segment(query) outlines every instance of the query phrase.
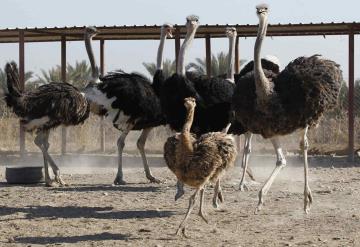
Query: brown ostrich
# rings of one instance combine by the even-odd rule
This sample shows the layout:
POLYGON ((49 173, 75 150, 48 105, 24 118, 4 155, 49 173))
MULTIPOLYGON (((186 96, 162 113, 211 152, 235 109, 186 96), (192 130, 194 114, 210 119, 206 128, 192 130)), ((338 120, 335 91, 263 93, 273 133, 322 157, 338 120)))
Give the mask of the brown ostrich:
POLYGON ((208 182, 216 182, 214 201, 219 197, 220 179, 225 170, 233 165, 237 154, 234 140, 232 136, 222 132, 212 132, 202 135, 197 140, 190 132, 193 121, 196 103, 194 98, 189 97, 184 99, 184 104, 187 112, 186 116, 186 120, 181 133, 169 138, 164 146, 164 156, 168 167, 176 176, 178 180, 196 189, 194 194, 190 197, 188 209, 185 217, 181 223, 176 233, 177 235, 181 230, 185 237, 185 224, 195 204, 196 195, 200 192, 200 205, 199 214, 205 222, 208 222, 204 214, 203 208, 205 187, 208 182))
POLYGON ((258 32, 254 50, 254 70, 239 78, 236 82, 236 86, 233 98, 233 105, 236 115, 236 120, 240 122, 246 130, 254 134, 260 134, 265 138, 270 138, 275 149, 277 157, 276 166, 271 175, 265 183, 259 193, 259 200, 257 211, 262 208, 264 201, 264 197, 267 193, 279 172, 286 166, 286 161, 281 148, 279 137, 285 135, 290 134, 297 130, 302 130, 302 144, 304 159, 304 175, 305 179, 304 194, 304 210, 308 214, 312 201, 312 195, 308 181, 308 168, 307 153, 308 145, 307 132, 309 127, 317 125, 324 112, 336 105, 338 95, 342 78, 342 73, 338 64, 330 60, 320 58, 318 54, 310 57, 299 57, 288 64, 284 70, 279 73, 274 73, 270 70, 264 69, 261 63, 260 56, 260 52, 263 40, 266 35, 268 12, 268 5, 260 5, 256 7, 259 20, 258 32))

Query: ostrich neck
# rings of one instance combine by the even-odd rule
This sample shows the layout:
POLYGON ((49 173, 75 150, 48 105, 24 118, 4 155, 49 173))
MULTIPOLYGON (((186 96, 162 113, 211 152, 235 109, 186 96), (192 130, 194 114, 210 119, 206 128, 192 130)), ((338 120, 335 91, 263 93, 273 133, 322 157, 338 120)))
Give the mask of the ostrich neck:
POLYGON ((158 46, 157 59, 157 64, 156 69, 158 70, 162 70, 163 68, 163 54, 164 46, 166 38, 166 33, 164 32, 161 33, 159 48, 158 46))
POLYGON ((186 118, 185 123, 179 137, 179 142, 176 148, 177 149, 176 156, 177 163, 181 165, 181 166, 187 164, 189 157, 193 152, 193 145, 191 136, 190 131, 191 126, 192 126, 194 114, 194 107, 188 110, 186 118))
POLYGON ((263 39, 265 38, 267 29, 267 16, 261 15, 259 25, 256 42, 255 41, 254 56, 254 65, 255 63, 254 71, 256 90, 256 92, 258 100, 262 101, 266 101, 266 100, 271 93, 271 87, 270 82, 266 77, 262 68, 260 55, 263 39))
POLYGON ((228 64, 227 79, 234 82, 234 71, 235 49, 235 42, 236 36, 229 38, 229 45, 228 60, 228 64))
POLYGON ((191 31, 188 30, 185 38, 179 52, 177 68, 177 74, 186 76, 185 75, 185 56, 191 44, 191 43, 195 36, 196 30, 198 28, 195 28, 191 31))
POLYGON ((88 56, 90 61, 92 72, 92 79, 98 79, 99 75, 99 71, 97 66, 96 63, 93 51, 91 41, 93 40, 87 35, 86 34, 85 40, 85 44, 88 56))

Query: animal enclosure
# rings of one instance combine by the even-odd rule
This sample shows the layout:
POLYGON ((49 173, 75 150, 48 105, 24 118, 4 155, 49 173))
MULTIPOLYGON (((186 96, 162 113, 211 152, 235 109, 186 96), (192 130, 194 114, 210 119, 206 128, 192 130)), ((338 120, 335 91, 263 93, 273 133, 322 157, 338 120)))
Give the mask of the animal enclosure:
MULTIPOLYGON (((309 136, 311 145, 310 153, 317 154, 327 154, 348 155, 350 160, 354 160, 354 154, 360 144, 360 134, 357 130, 360 126, 360 93, 359 84, 355 84, 354 71, 354 36, 360 32, 360 23, 322 23, 318 24, 305 24, 269 25, 268 36, 306 36, 329 35, 342 35, 348 37, 348 47, 344 47, 344 52, 348 52, 349 60, 349 78, 342 90, 338 107, 332 112, 328 113, 317 128, 310 130, 309 136)), ((114 128, 100 119, 93 116, 83 125, 65 128, 60 128, 53 133, 50 150, 64 154, 68 152, 74 153, 83 152, 103 152, 112 153, 116 151, 116 140, 119 134, 114 128)), ((0 30, 0 43, 19 43, 19 57, 20 81, 24 82, 24 61, 26 52, 25 44, 29 42, 61 42, 61 79, 66 82, 66 46, 68 41, 82 41, 84 27, 67 27, 63 28, 41 28, 7 29, 0 30)), ((159 38, 159 26, 141 26, 107 27, 98 27, 100 33, 95 39, 100 40, 100 62, 101 74, 105 73, 105 58, 104 53, 106 40, 145 40, 154 40, 159 38)), ((1 126, 5 134, 0 141, 0 147, 2 151, 13 153, 19 151, 22 156, 26 152, 32 152, 37 150, 29 134, 25 134, 21 129, 13 128, 19 124, 15 117, 4 108, 2 116, 1 126)), ((225 25, 204 25, 197 31, 196 38, 205 40, 205 48, 207 71, 207 75, 211 77, 211 39, 224 37, 224 31, 225 25)), ((240 49, 242 37, 252 37, 256 35, 256 26, 250 25, 235 25, 238 35, 236 46, 235 72, 240 72, 239 60, 241 56, 240 49)), ((170 131, 164 127, 156 129, 151 133, 146 147, 151 152, 160 153, 164 142, 170 131)), ((255 152, 266 152, 272 149, 270 143, 259 136, 255 136, 253 148, 255 152)), ((296 153, 299 149, 299 138, 294 134, 284 138, 287 151, 296 153)), ((186 27, 177 24, 175 34, 175 45, 174 50, 176 57, 180 48, 180 39, 184 37, 186 27)), ((136 152, 135 138, 140 134, 134 131, 127 137, 131 140, 124 149, 128 152, 136 152)))

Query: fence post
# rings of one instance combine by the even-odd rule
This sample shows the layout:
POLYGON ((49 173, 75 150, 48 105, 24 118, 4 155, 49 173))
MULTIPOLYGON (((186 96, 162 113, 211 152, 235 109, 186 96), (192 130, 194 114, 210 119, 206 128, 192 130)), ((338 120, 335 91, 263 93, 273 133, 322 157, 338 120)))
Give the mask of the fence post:
MULTIPOLYGON (((100 73, 103 77, 105 69, 105 56, 104 52, 105 46, 104 48, 105 42, 102 38, 100 41, 100 73)), ((105 152, 105 133, 104 120, 104 116, 101 116, 100 123, 100 150, 101 152, 105 152)))
MULTIPOLYGON (((20 87, 21 91, 24 91, 25 87, 25 45, 24 30, 19 30, 19 73, 20 87)), ((26 153, 25 144, 25 132, 23 126, 24 125, 20 122, 19 144, 20 148, 20 157, 25 157, 26 153)))
POLYGON ((354 33, 352 25, 350 28, 349 39, 349 80, 348 107, 348 159, 350 162, 354 162, 354 33))
POLYGON ((211 39, 210 34, 207 34, 205 38, 206 54, 206 67, 207 77, 210 78, 211 78, 211 39))
MULTIPOLYGON (((62 82, 66 82, 67 81, 66 74, 66 36, 62 35, 61 38, 61 80, 62 82)), ((66 127, 62 126, 61 131, 61 155, 65 155, 66 153, 67 132, 67 131, 66 127)))
POLYGON ((178 59, 180 48, 180 27, 176 27, 175 32, 175 55, 176 67, 177 69, 178 59))

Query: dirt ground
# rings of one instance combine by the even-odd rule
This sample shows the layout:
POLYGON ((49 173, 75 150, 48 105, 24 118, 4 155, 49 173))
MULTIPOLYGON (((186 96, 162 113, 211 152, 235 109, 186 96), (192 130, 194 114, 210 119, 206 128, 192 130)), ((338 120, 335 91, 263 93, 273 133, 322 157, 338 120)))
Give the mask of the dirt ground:
MULTIPOLYGON (((174 177, 166 167, 157 167, 152 169, 154 174, 166 182, 161 184, 148 184, 141 167, 128 168, 124 170, 128 185, 117 187, 111 185, 115 175, 115 169, 111 168, 62 167, 63 177, 72 186, 56 188, 47 188, 40 184, 34 186, 6 185, 4 175, 4 167, 0 167, 0 246, 108 246, 176 246, 360 246, 360 168, 331 168, 311 167, 310 172, 310 185, 313 192, 314 202, 309 216, 303 213, 303 167, 289 165, 281 173, 268 194, 265 207, 258 215, 254 215, 259 185, 252 184, 250 191, 240 192, 238 188, 240 169, 236 168, 229 171, 223 180, 225 203, 216 211, 211 205, 212 187, 207 188, 206 207, 209 224, 204 223, 197 214, 198 203, 188 222, 189 239, 174 234, 186 211, 190 191, 189 187, 184 197, 174 203, 175 181, 174 177)), ((263 182, 274 167, 273 159, 271 165, 255 166, 253 170, 259 182, 263 182)))

